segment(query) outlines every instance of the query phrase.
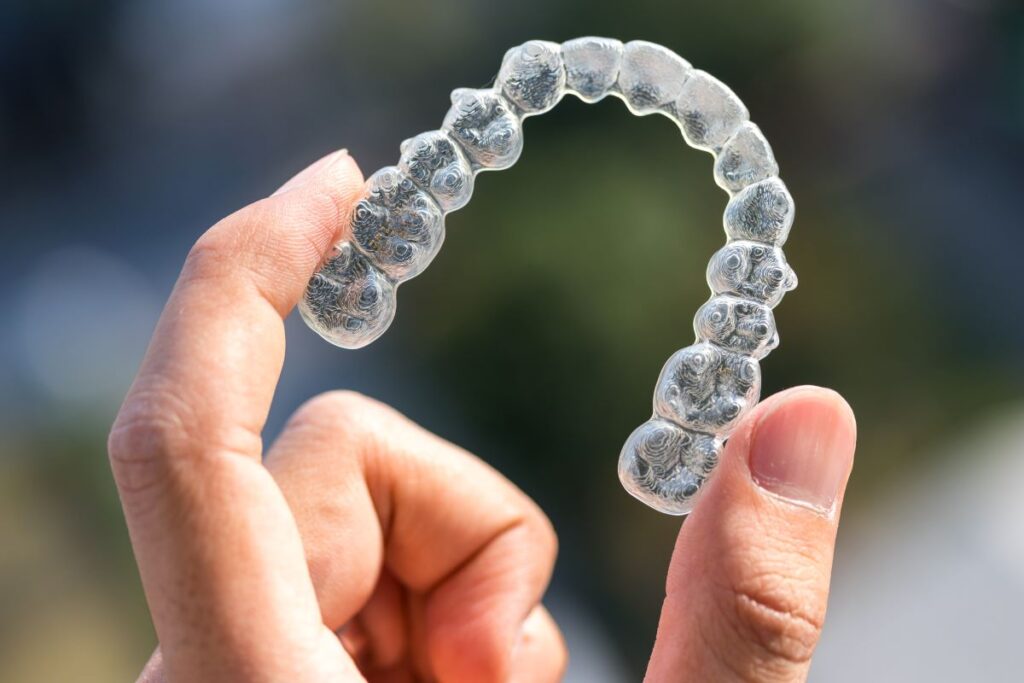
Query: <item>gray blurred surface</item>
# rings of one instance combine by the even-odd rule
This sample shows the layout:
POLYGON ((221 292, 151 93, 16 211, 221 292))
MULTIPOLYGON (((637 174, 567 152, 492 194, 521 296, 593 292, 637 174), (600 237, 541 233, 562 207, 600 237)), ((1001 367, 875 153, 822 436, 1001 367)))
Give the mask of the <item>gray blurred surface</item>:
POLYGON ((1020 681, 1023 672, 1020 663, 1021 611, 1024 605, 1024 496, 1020 495, 1024 474, 1024 405, 1016 405, 976 425, 935 454, 943 466, 889 488, 886 494, 846 525, 838 552, 827 624, 813 667, 811 680, 838 683, 872 681, 1020 681))

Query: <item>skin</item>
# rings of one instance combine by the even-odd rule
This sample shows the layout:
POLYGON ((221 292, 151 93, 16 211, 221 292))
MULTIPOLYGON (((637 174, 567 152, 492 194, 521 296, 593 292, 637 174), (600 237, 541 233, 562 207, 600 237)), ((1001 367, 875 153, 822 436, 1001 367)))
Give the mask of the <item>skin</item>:
MULTIPOLYGON (((558 628, 541 603, 557 552, 556 534, 541 510, 509 481, 476 457, 425 431, 383 404, 350 392, 325 393, 304 404, 264 454, 261 434, 286 352, 283 323, 329 246, 335 242, 364 179, 354 161, 343 151, 321 159, 273 194, 220 221, 200 238, 189 254, 143 363, 109 436, 110 460, 160 645, 140 676, 139 681, 335 681, 480 683, 560 681, 568 657, 558 628)), ((666 596, 646 681, 804 681, 824 617, 839 507, 853 457, 855 429, 849 406, 834 392, 805 386, 768 398, 745 418, 724 452, 719 469, 681 531, 667 577, 666 596), (753 442, 793 444, 794 458, 805 448, 824 448, 835 496, 824 505, 808 504, 784 486, 759 481, 750 468, 753 442)))

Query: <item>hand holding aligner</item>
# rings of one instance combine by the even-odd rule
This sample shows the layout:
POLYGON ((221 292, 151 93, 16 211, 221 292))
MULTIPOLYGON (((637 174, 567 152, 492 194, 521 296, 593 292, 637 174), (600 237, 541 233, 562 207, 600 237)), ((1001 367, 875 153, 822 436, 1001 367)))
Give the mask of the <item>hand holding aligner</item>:
POLYGON ((759 401, 761 359, 779 344, 772 309, 798 282, 781 249, 792 226, 795 207, 769 145, 738 97, 724 84, 662 46, 642 41, 622 42, 609 38, 585 37, 563 43, 531 40, 506 52, 494 87, 480 90, 456 89, 440 130, 423 133, 402 143, 399 165, 381 169, 367 180, 364 195, 352 209, 350 230, 309 283, 300 311, 307 324, 332 344, 353 349, 367 345, 384 333, 395 315, 397 286, 422 272, 438 252, 444 239, 444 215, 468 203, 478 171, 507 169, 517 161, 523 147, 522 119, 548 111, 568 93, 593 103, 609 95, 622 99, 635 115, 662 114, 675 121, 689 145, 714 155, 714 179, 731 196, 722 219, 729 242, 711 257, 706 277, 714 295, 695 315, 696 344, 677 351, 663 367, 654 395, 654 415, 629 436, 619 456, 619 476, 627 491, 655 509, 672 515, 689 513, 718 460, 724 441, 741 416, 759 401))

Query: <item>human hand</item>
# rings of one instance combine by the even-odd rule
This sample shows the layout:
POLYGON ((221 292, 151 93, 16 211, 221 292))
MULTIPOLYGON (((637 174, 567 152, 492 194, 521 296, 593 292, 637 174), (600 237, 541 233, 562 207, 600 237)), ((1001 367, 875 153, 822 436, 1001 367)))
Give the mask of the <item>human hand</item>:
MULTIPOLYGON (((284 359, 284 319, 338 232, 363 181, 349 155, 338 152, 309 167, 276 193, 217 223, 192 248, 139 373, 111 432, 109 452, 160 647, 143 672, 141 681, 531 681, 559 680, 567 658, 558 628, 540 603, 556 554, 556 538, 544 514, 513 485, 473 456, 426 432, 380 404, 350 393, 327 393, 302 406, 262 460, 261 433, 284 359)), ((715 478, 680 535, 648 680, 802 680, 824 610, 839 501, 852 458, 854 421, 836 395, 805 387, 771 398, 752 412, 730 442, 715 478), (811 507, 786 501, 811 497, 811 507), (805 495, 814 481, 820 486, 817 495, 805 495)))

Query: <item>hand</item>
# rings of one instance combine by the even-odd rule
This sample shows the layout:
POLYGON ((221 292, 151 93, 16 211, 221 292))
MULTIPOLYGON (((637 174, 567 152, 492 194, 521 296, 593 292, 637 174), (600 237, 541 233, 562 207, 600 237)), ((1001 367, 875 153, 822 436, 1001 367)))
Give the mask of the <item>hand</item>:
MULTIPOLYGON (((299 299, 307 281, 339 231, 363 180, 350 156, 339 151, 312 165, 274 194, 217 223, 192 248, 154 335, 148 353, 111 432, 109 453, 160 647, 142 674, 141 681, 528 681, 558 681, 567 659, 559 630, 540 603, 557 552, 551 523, 525 495, 480 460, 424 431, 380 404, 350 393, 327 393, 301 407, 263 458, 260 437, 284 357, 283 319, 299 299)), ((802 680, 824 612, 838 506, 852 459, 854 430, 851 412, 835 394, 805 387, 772 397, 752 412, 730 442, 717 475, 683 529, 669 573, 668 590, 648 681, 802 680)))

